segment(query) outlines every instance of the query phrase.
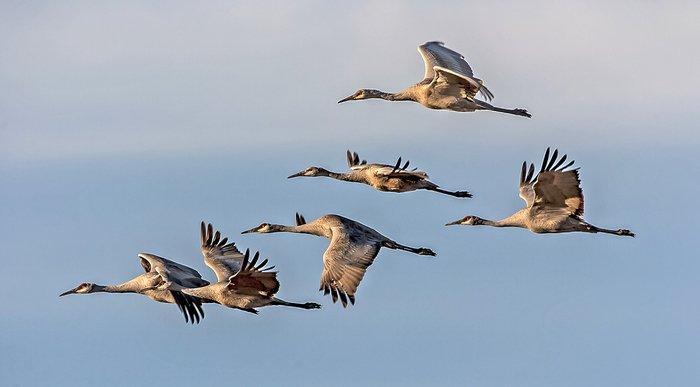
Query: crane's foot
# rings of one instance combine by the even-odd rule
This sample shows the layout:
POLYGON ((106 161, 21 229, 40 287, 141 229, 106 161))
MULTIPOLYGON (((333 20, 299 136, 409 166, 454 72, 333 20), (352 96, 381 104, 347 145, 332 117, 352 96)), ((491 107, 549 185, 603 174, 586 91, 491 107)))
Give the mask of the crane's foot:
POLYGON ((525 117, 530 118, 531 118, 531 114, 525 109, 516 108, 518 109, 514 109, 514 114, 525 117))
POLYGON ((304 309, 321 309, 322 306, 319 304, 311 302, 306 302, 308 303, 303 304, 304 309))
POLYGON ((425 255, 432 256, 436 256, 436 253, 430 249, 426 248, 420 248, 415 252, 419 255, 425 255))
POLYGON ((635 234, 629 230, 625 229, 618 229, 617 231, 617 235, 635 237, 635 234))
POLYGON ((453 196, 461 198, 472 198, 473 196, 470 192, 466 191, 456 191, 453 196))

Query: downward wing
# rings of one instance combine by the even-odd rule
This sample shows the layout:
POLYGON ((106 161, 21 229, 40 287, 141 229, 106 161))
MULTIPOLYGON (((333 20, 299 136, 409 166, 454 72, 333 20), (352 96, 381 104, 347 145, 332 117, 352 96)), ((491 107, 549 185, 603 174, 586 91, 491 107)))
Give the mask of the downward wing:
POLYGON ((356 238, 352 238, 346 229, 338 227, 332 227, 332 236, 330 244, 323 256, 324 268, 321 275, 320 288, 326 294, 330 293, 335 304, 339 297, 345 308, 348 302, 355 304, 355 293, 367 269, 373 262, 381 247, 379 241, 368 243, 362 243, 356 238))
POLYGON ((194 323, 199 323, 200 319, 204 317, 204 312, 201 305, 202 303, 199 298, 183 294, 180 290, 184 288, 199 287, 209 285, 208 281, 202 279, 200 274, 195 270, 186 266, 164 258, 152 254, 142 253, 139 256, 141 263, 146 273, 153 273, 157 278, 155 291, 163 291, 171 294, 174 302, 178 307, 185 317, 186 321, 194 323))
POLYGON ((204 257, 205 264, 213 270, 216 275, 219 282, 227 280, 241 269, 244 257, 236 247, 234 242, 228 244, 228 238, 221 239, 221 233, 218 231, 214 232, 212 224, 206 224, 201 221, 200 228, 201 251, 204 257))
POLYGON ((277 272, 270 271, 275 266, 264 268, 268 261, 266 258, 258 265, 259 252, 256 252, 252 260, 250 260, 250 251, 246 250, 241 268, 237 273, 229 278, 228 289, 237 293, 246 295, 257 296, 271 297, 278 292, 280 285, 276 277, 277 272))
POLYGON ((462 86, 465 94, 464 97, 475 97, 478 92, 481 92, 486 100, 491 100, 493 97, 492 93, 484 87, 481 80, 460 74, 451 70, 437 66, 434 69, 436 74, 434 80, 436 83, 451 84, 456 84, 462 86))

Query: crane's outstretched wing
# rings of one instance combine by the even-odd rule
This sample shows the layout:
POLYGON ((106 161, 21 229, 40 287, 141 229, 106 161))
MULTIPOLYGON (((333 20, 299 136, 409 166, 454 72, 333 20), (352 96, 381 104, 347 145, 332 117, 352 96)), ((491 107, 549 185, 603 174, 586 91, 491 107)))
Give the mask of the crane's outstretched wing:
POLYGON ((569 215, 582 216, 584 211, 584 200, 577 168, 572 170, 565 170, 574 164, 574 160, 564 165, 567 155, 558 158, 558 152, 557 148, 550 157, 550 148, 546 149, 541 168, 537 176, 533 180, 534 164, 530 164, 529 171, 525 161, 521 168, 519 196, 526 202, 527 206, 540 209, 560 209, 569 215))
POLYGON ((276 277, 277 272, 270 271, 274 266, 264 268, 268 261, 267 258, 258 264, 259 252, 255 253, 254 257, 250 261, 250 251, 246 250, 240 270, 228 279, 228 289, 239 294, 257 296, 271 297, 278 292, 280 285, 276 277))
POLYGON ((464 56, 444 46, 444 42, 432 41, 421 45, 417 48, 424 61, 425 69, 424 79, 431 79, 435 76, 434 67, 437 66, 449 69, 468 77, 473 77, 473 71, 469 64, 465 60, 464 56))
POLYGON ((216 275, 219 282, 227 280, 241 269, 244 257, 233 242, 227 244, 228 238, 221 238, 221 233, 218 231, 214 232, 212 224, 206 224, 201 221, 200 228, 201 251, 204 257, 205 264, 213 270, 216 275))
POLYGON ((322 272, 319 290, 323 290, 324 294, 331 294, 334 304, 339 298, 345 308, 348 302, 355 304, 355 293, 368 267, 372 264, 380 249, 381 245, 379 241, 361 241, 351 235, 350 230, 339 227, 332 227, 332 237, 329 245, 323 256, 324 268, 322 272))
POLYGON ((166 291, 172 295, 175 303, 183 314, 187 322, 198 323, 204 316, 204 312, 201 305, 202 301, 198 298, 184 294, 180 290, 184 288, 188 288, 206 286, 209 282, 201 278, 201 276, 196 270, 189 267, 161 257, 152 254, 142 253, 139 256, 141 264, 146 273, 152 273, 158 276, 157 290, 166 291))
POLYGON ((442 83, 446 84, 461 85, 464 93, 463 97, 468 97, 472 98, 475 97, 477 93, 481 91, 483 96, 488 100, 491 100, 492 96, 490 92, 486 93, 481 80, 475 78, 467 77, 448 69, 437 66, 433 69, 435 69, 436 76, 435 80, 438 84, 442 83))
POLYGON ((374 170, 375 175, 383 177, 392 177, 416 181, 428 179, 428 176, 426 172, 415 169, 409 170, 408 167, 411 162, 407 160, 402 166, 402 159, 400 156, 394 166, 379 164, 374 164, 374 170))
POLYGON ((370 168, 375 175, 382 177, 395 177, 410 180, 423 180, 428 178, 428 174, 423 171, 420 171, 414 168, 413 170, 408 170, 409 161, 406 161, 404 165, 401 165, 401 156, 395 165, 380 164, 376 163, 368 164, 366 160, 361 160, 356 152, 352 152, 348 150, 347 153, 347 158, 348 164, 351 170, 354 170, 370 168))
POLYGON ((424 61, 425 69, 424 80, 421 82, 431 82, 441 70, 444 74, 441 76, 449 83, 464 84, 472 98, 479 90, 487 101, 493 99, 493 94, 484 86, 482 81, 474 77, 472 69, 469 64, 465 61, 464 56, 444 46, 443 42, 432 41, 418 46, 418 50, 424 61))

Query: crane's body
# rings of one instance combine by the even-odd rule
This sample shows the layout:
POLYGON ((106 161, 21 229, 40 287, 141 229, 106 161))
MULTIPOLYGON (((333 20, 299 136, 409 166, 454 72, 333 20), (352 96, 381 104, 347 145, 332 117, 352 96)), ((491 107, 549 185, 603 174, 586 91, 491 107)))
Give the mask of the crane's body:
POLYGON ((153 254, 141 253, 138 256, 145 272, 123 283, 115 285, 99 285, 92 283, 82 283, 75 288, 61 294, 60 296, 72 294, 85 294, 105 292, 110 293, 132 293, 141 294, 155 301, 163 303, 174 303, 179 307, 186 320, 193 323, 198 322, 204 315, 201 299, 183 293, 182 289, 189 287, 196 287, 208 285, 208 281, 202 279, 200 274, 195 270, 189 267, 153 254))
POLYGON ((418 46, 418 51, 423 59, 425 67, 424 80, 397 93, 389 93, 373 89, 361 89, 352 95, 340 100, 339 103, 352 100, 360 100, 376 98, 392 101, 414 101, 430 109, 447 110, 462 112, 471 112, 481 110, 487 110, 527 117, 531 117, 527 110, 518 108, 511 109, 496 107, 485 101, 477 99, 476 96, 479 92, 487 100, 493 100, 493 94, 483 85, 483 81, 475 77, 471 68, 462 55, 444 46, 444 43, 434 41, 418 46))
POLYGON ((456 197, 469 197, 473 196, 467 191, 449 191, 441 189, 438 185, 430 181, 426 172, 414 169, 408 170, 409 161, 402 165, 400 156, 395 165, 373 163, 369 164, 364 160, 360 161, 358 154, 347 151, 347 157, 349 171, 342 173, 332 172, 320 167, 312 166, 287 178, 304 177, 316 177, 321 176, 328 177, 338 180, 366 184, 380 191, 399 193, 424 189, 437 192, 456 197))
POLYGON ((329 239, 330 243, 323 256, 324 268, 321 275, 320 288, 326 295, 330 293, 334 303, 339 299, 344 307, 349 303, 355 304, 355 293, 367 269, 373 262, 382 247, 402 250, 421 255, 436 255, 432 250, 425 248, 415 248, 399 244, 371 228, 353 220, 337 215, 329 214, 307 223, 303 216, 296 214, 296 226, 290 226, 264 223, 242 233, 266 233, 285 232, 311 234, 329 239))
POLYGON ((470 215, 446 225, 482 225, 496 227, 512 227, 525 228, 535 233, 554 233, 581 232, 596 233, 600 232, 622 236, 631 236, 635 234, 626 229, 611 230, 595 226, 583 220, 584 204, 583 192, 580 186, 578 168, 571 170, 567 170, 574 162, 563 165, 567 157, 558 158, 558 150, 555 150, 550 159, 550 149, 547 147, 540 171, 534 179, 534 164, 530 164, 529 171, 525 161, 522 166, 521 170, 519 196, 526 202, 526 207, 506 218, 499 220, 489 220, 470 215))
POLYGON ((321 305, 314 303, 295 303, 282 300, 274 297, 280 288, 280 284, 276 277, 277 273, 270 270, 275 267, 264 268, 268 261, 266 259, 258 265, 259 252, 255 254, 251 261, 249 251, 242 253, 237 249, 234 243, 228 243, 228 238, 222 238, 219 231, 214 232, 213 225, 201 222, 201 248, 205 263, 213 270, 217 277, 218 282, 195 288, 181 289, 185 294, 251 313, 257 313, 256 308, 272 305, 288 306, 306 309, 318 309, 321 305))

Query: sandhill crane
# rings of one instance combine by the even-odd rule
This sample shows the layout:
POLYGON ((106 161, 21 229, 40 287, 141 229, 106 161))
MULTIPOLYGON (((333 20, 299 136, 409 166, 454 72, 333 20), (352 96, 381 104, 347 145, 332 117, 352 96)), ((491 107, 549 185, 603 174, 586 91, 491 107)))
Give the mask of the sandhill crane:
POLYGON ((474 77, 472 69, 462 55, 444 46, 442 42, 433 41, 418 46, 418 51, 423 59, 425 67, 424 80, 397 93, 388 93, 372 89, 361 89, 337 103, 353 100, 361 100, 373 98, 378 98, 390 101, 414 101, 432 109, 444 109, 462 112, 472 112, 478 110, 487 110, 527 117, 532 117, 525 109, 509 109, 497 107, 475 98, 476 94, 480 93, 488 101, 493 100, 493 95, 483 84, 482 80, 474 77))
POLYGON ((182 289, 183 293, 199 298, 212 301, 228 307, 238 309, 255 314, 259 313, 255 308, 271 305, 276 305, 294 307, 306 309, 319 309, 320 305, 312 302, 302 303, 288 302, 275 297, 279 289, 280 284, 276 277, 277 272, 269 271, 275 267, 264 267, 268 262, 267 258, 258 264, 259 251, 250 260, 250 251, 248 250, 243 254, 237 249, 234 243, 228 243, 228 238, 222 238, 219 231, 214 232, 213 225, 201 222, 201 250, 204 257, 205 264, 213 270, 217 277, 218 282, 201 287, 182 289))
POLYGON ((324 176, 339 180, 367 184, 380 191, 391 192, 406 192, 421 189, 429 190, 456 197, 473 197, 468 191, 449 191, 441 189, 434 183, 428 180, 428 176, 425 172, 414 169, 408 171, 409 161, 402 165, 402 160, 400 156, 395 165, 379 164, 368 164, 365 159, 361 161, 357 153, 351 153, 348 149, 347 154, 347 160, 350 171, 346 173, 340 173, 332 172, 320 167, 313 166, 290 176, 287 178, 304 177, 313 177, 324 176))
POLYGON ((290 226, 265 223, 241 233, 265 233, 286 232, 310 234, 330 239, 330 243, 323 256, 324 268, 321 275, 320 288, 325 294, 331 294, 334 303, 340 298, 344 308, 348 302, 355 304, 355 293, 367 269, 373 262, 379 251, 383 247, 402 250, 421 255, 436 256, 432 250, 425 248, 415 248, 402 245, 384 236, 375 230, 360 223, 338 215, 325 215, 311 222, 307 223, 302 215, 296 213, 296 226, 290 226))
POLYGON ((202 279, 200 274, 195 269, 155 255, 141 252, 138 256, 145 273, 121 284, 115 285, 99 285, 92 283, 82 283, 75 288, 58 295, 63 296, 70 294, 86 294, 102 292, 113 293, 136 293, 144 295, 156 301, 166 303, 176 303, 185 317, 185 320, 198 323, 204 316, 201 299, 181 293, 181 288, 186 287, 200 287, 210 283, 202 279))
POLYGON ((625 229, 614 230, 601 228, 590 224, 583 220, 584 200, 579 178, 578 168, 567 170, 575 161, 563 165, 566 160, 566 154, 558 160, 558 149, 554 151, 550 160, 550 148, 546 149, 541 168, 537 176, 533 179, 535 167, 531 163, 528 171, 526 161, 521 166, 519 195, 526 203, 526 207, 504 219, 495 221, 483 219, 475 216, 468 216, 445 225, 483 225, 497 227, 515 227, 526 228, 536 233, 554 233, 575 232, 604 233, 634 237, 635 234, 625 229))

